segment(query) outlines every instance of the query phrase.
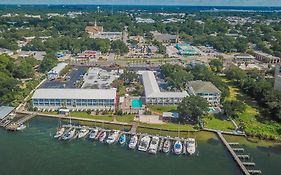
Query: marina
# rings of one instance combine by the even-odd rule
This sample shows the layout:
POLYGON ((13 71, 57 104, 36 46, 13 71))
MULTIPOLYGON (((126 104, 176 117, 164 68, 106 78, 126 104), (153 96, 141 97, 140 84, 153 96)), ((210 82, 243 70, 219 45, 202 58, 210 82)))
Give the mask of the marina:
POLYGON ((196 150, 195 138, 186 138, 188 139, 180 138, 176 138, 151 135, 143 133, 135 133, 116 130, 112 130, 101 128, 90 128, 90 127, 67 124, 68 125, 63 125, 58 128, 56 133, 53 137, 59 140, 69 141, 75 139, 87 138, 91 140, 97 140, 102 143, 113 144, 118 142, 121 145, 126 144, 130 149, 134 149, 137 147, 138 151, 147 152, 153 154, 157 154, 157 152, 161 152, 166 153, 172 152, 178 155, 183 154, 187 155, 191 155, 195 154, 196 150), (129 141, 127 141, 127 138, 130 138, 129 141))

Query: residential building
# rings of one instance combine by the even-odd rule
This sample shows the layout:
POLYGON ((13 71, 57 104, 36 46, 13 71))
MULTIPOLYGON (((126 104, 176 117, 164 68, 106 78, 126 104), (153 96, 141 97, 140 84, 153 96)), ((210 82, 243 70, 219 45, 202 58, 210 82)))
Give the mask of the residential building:
POLYGON ((9 56, 11 56, 15 53, 12 51, 4 48, 0 48, 0 55, 5 54, 9 56))
POLYGON ((220 105, 221 91, 215 86, 210 82, 206 82, 201 80, 196 80, 198 81, 190 81, 188 87, 188 91, 190 95, 192 95, 199 96, 204 98, 208 101, 210 105, 214 106, 218 106, 220 105))
POLYGON ((151 71, 142 71, 141 73, 142 75, 142 79, 144 87, 145 96, 145 100, 146 104, 159 105, 174 105, 180 103, 184 97, 188 96, 188 94, 186 91, 178 92, 161 92, 158 84, 155 77, 154 73, 151 71))
POLYGON ((281 62, 280 60, 281 60, 279 57, 276 57, 272 55, 262 52, 258 51, 256 51, 253 53, 256 59, 263 62, 267 63, 276 64, 281 62))
POLYGON ((281 90, 281 64, 277 65, 276 64, 275 74, 275 78, 274 89, 279 90, 281 90))
POLYGON ((66 108, 72 110, 114 110, 116 101, 116 89, 37 89, 34 93, 32 100, 33 107, 42 110, 58 110, 61 108, 66 108))
POLYGON ((57 66, 56 66, 51 70, 48 72, 48 79, 52 80, 57 79, 60 75, 61 71, 69 64, 65 63, 58 63, 57 66))

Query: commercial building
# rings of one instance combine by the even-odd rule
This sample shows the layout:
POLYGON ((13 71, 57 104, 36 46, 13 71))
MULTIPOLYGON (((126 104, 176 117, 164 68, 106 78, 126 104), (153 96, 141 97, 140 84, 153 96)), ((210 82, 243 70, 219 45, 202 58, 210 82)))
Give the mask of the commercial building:
POLYGON ((50 80, 57 79, 60 75, 61 71, 69 64, 65 63, 58 63, 60 64, 56 64, 58 65, 56 66, 51 70, 48 72, 48 79, 50 80))
POLYGON ((177 35, 165 34, 160 33, 156 31, 152 31, 154 32, 151 32, 153 36, 153 38, 157 41, 164 43, 177 43, 179 38, 178 37, 177 35))
POLYGON ((97 26, 96 21, 94 26, 86 26, 85 31, 87 33, 91 36, 90 37, 101 32, 103 32, 103 27, 101 26, 97 26))
POLYGON ((13 112, 14 108, 15 107, 5 106, 1 106, 0 109, 0 121, 4 119, 6 117, 13 112))
POLYGON ((72 110, 106 110, 104 109, 110 110, 114 110, 116 101, 116 89, 37 89, 34 94, 32 98, 32 102, 33 106, 41 110, 45 109, 46 110, 58 110, 61 108, 66 108, 72 110))
POLYGON ((273 56, 269 54, 258 51, 256 51, 255 50, 254 55, 256 59, 265 63, 267 63, 276 64, 281 62, 281 59, 278 57, 273 56))
POLYGON ((221 95, 221 91, 215 86, 210 82, 206 82, 201 80, 196 80, 198 81, 190 81, 188 87, 188 91, 190 95, 192 95, 199 96, 204 98, 208 101, 210 105, 215 106, 219 106, 220 102, 221 95))
POLYGON ((98 38, 103 39, 116 40, 120 39, 121 40, 123 36, 123 33, 121 32, 104 32, 103 27, 101 26, 97 26, 96 22, 95 22, 94 26, 86 26, 85 31, 87 33, 88 33, 90 38, 98 38))
POLYGON ((96 51, 92 50, 87 50, 78 55, 79 58, 95 58, 99 55, 101 55, 101 52, 96 51))
POLYGON ((186 91, 178 92, 161 92, 158 84, 155 77, 154 73, 151 71, 143 71, 142 73, 141 71, 143 84, 144 86, 145 96, 145 100, 146 104, 159 105, 174 105, 180 103, 184 97, 188 96, 188 94, 186 91))
POLYGON ((276 64, 275 74, 275 78, 274 89, 279 90, 281 90, 281 64, 277 65, 276 64))
POLYGON ((178 54, 183 55, 190 55, 188 56, 200 55, 199 51, 197 51, 199 50, 189 44, 176 44, 176 49, 178 49, 178 54))

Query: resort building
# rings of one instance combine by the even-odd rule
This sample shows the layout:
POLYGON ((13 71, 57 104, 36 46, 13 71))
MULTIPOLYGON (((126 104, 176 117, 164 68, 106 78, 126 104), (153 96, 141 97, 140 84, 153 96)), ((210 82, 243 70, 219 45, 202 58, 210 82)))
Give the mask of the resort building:
POLYGON ((72 110, 106 110, 104 109, 110 110, 114 110, 116 102, 116 89, 37 89, 34 94, 32 98, 32 103, 34 108, 41 110, 58 110, 62 108, 66 108, 72 110))
POLYGON ((214 106, 218 106, 220 105, 221 91, 215 86, 210 82, 205 82, 201 80, 196 80, 198 81, 191 81, 189 82, 188 91, 190 95, 192 95, 199 96, 204 98, 208 101, 210 105, 214 106))
POLYGON ((274 89, 279 90, 281 90, 281 64, 277 65, 276 64, 275 74, 275 78, 274 89))
POLYGON ((269 54, 258 51, 256 51, 255 50, 254 55, 256 59, 265 63, 267 63, 276 64, 281 62, 280 60, 281 60, 279 57, 276 57, 269 54))
POLYGON ((154 73, 151 71, 143 71, 142 73, 141 71, 143 84, 144 86, 145 96, 145 100, 146 104, 159 105, 174 105, 180 103, 184 97, 188 96, 188 94, 186 91, 178 92, 161 92, 158 84, 155 77, 154 73))
POLYGON ((51 80, 57 79, 60 75, 61 71, 69 64, 65 63, 58 63, 60 64, 56 64, 58 65, 56 66, 51 70, 48 72, 48 79, 51 80))

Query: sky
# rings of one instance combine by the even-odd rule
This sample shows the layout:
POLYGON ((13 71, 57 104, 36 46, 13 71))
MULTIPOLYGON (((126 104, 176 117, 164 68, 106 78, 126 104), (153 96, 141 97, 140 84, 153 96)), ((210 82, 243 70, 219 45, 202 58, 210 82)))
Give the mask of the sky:
POLYGON ((0 4, 96 4, 101 5, 105 4, 128 5, 191 5, 212 6, 281 6, 281 0, 0 0, 0 4))

